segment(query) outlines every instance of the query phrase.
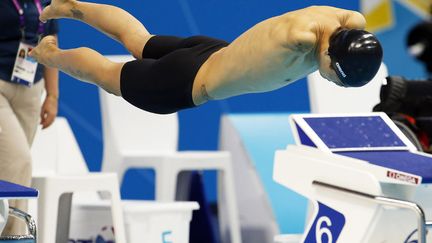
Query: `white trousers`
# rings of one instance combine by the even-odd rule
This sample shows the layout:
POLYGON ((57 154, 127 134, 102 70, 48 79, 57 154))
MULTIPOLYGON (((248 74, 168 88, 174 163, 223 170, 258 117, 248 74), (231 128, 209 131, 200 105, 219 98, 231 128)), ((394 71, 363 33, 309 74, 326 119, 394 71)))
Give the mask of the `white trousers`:
MULTIPOLYGON (((15 84, 0 80, 0 179, 25 186, 31 186, 32 168, 30 149, 38 125, 40 120, 41 104, 41 95, 44 88, 44 84, 43 79, 31 87, 15 84)), ((10 217, 7 225, 2 235, 20 235, 25 234, 25 224, 11 217, 10 217)), ((10 200, 10 206, 16 207, 24 211, 27 210, 27 200, 10 200)))

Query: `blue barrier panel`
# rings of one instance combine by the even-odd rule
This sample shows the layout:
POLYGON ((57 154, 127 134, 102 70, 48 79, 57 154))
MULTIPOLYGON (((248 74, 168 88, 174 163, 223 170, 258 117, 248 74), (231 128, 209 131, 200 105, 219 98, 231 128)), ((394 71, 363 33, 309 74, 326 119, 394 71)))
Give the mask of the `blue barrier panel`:
POLYGON ((244 146, 260 178, 268 197, 280 229, 281 233, 304 233, 305 219, 307 207, 307 199, 294 192, 290 191, 273 181, 273 163, 275 150, 284 150, 288 144, 294 144, 294 140, 292 134, 289 122, 289 114, 244 114, 240 115, 230 115, 229 117, 238 131, 244 146))

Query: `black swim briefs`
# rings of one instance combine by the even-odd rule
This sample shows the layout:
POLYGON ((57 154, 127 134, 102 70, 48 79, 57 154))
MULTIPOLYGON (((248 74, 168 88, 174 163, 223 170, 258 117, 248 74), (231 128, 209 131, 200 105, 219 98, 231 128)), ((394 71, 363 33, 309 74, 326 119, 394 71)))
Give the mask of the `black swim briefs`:
POLYGON ((228 43, 224 41, 203 36, 197 36, 186 38, 181 38, 170 36, 154 36, 145 45, 142 55, 143 59, 129 62, 124 65, 121 72, 121 93, 124 99, 138 108, 151 112, 161 114, 166 114, 176 112, 182 109, 194 107, 192 96, 193 83, 198 71, 202 65, 209 57, 213 53, 228 45, 228 43))

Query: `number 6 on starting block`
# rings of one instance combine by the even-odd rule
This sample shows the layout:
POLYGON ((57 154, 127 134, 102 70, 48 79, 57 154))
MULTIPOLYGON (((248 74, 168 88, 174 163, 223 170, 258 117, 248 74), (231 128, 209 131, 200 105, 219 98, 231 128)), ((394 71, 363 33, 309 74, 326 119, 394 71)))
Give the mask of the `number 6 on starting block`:
POLYGON ((330 243, 336 242, 345 224, 345 218, 342 214, 335 210, 323 204, 318 202, 314 202, 314 205, 316 214, 315 219, 309 229, 308 233, 304 242, 307 243, 321 243, 325 242, 330 243))

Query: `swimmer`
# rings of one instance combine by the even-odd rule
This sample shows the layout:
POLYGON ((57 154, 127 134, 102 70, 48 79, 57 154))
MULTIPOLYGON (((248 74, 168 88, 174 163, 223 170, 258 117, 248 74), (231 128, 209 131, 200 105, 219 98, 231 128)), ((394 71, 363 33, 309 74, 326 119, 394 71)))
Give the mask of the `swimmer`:
POLYGON ((39 62, 49 67, 56 68, 80 80, 98 85, 109 93, 122 97, 133 105, 150 112, 162 114, 171 113, 201 105, 210 100, 218 100, 248 93, 264 92, 278 89, 294 82, 317 70, 326 79, 340 86, 351 87, 358 87, 366 84, 374 77, 382 61, 382 48, 375 36, 363 30, 365 26, 365 18, 358 12, 325 6, 313 6, 270 18, 257 24, 230 43, 205 36, 196 36, 185 38, 170 36, 151 35, 140 22, 127 12, 114 6, 70 0, 52 0, 51 5, 45 8, 40 17, 43 22, 52 19, 66 18, 78 20, 90 25, 123 44, 136 60, 124 63, 114 63, 92 49, 84 48, 66 50, 58 49, 55 38, 45 37, 30 54, 39 62))

